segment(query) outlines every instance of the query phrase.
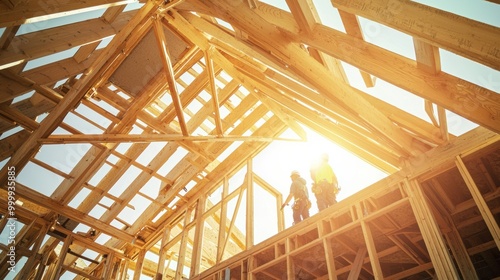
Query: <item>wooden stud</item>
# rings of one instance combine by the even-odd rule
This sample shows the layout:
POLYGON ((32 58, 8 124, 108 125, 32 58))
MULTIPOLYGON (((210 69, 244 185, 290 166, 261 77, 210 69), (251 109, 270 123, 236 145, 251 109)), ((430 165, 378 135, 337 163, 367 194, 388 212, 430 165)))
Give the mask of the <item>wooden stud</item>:
POLYGON ((147 252, 145 249, 141 249, 139 252, 139 253, 136 260, 135 269, 134 273, 133 280, 140 280, 142 272, 143 266, 144 266, 145 256, 147 252))
POLYGON ((246 187, 246 227, 246 249, 249 249, 254 246, 254 200, 253 175, 252 177, 253 172, 252 159, 247 160, 246 187))
MULTIPOLYGON (((220 217, 217 247, 217 258, 216 262, 218 263, 222 259, 224 251, 223 250, 225 246, 226 242, 226 235, 227 212, 227 205, 228 201, 226 199, 228 193, 229 183, 228 178, 224 177, 222 188, 221 199, 220 217)), ((235 219, 235 217, 232 218, 235 219)), ((232 219, 231 222, 232 225, 232 219)))
POLYGON ((409 196, 411 205, 428 251, 438 278, 443 279, 458 279, 459 276, 448 251, 446 245, 435 218, 428 205, 427 200, 417 180, 408 181, 404 179, 404 184, 409 196))
POLYGON ((63 268, 65 259, 70 246, 72 243, 73 238, 70 236, 69 236, 65 238, 62 248, 61 248, 57 263, 55 266, 55 268, 54 277, 51 279, 59 279, 62 269, 63 268))
POLYGON ((456 227, 454 227, 451 231, 445 234, 446 239, 452 253, 460 271, 463 278, 464 279, 479 280, 476 270, 473 264, 461 237, 456 227))
POLYGON ((186 226, 188 225, 191 217, 191 209, 187 209, 185 213, 184 222, 183 221, 184 227, 184 228, 181 235, 181 243, 178 257, 177 262, 177 266, 175 276, 175 280, 179 280, 183 279, 183 272, 185 264, 186 258, 186 253, 189 231, 186 226))
MULTIPOLYGON (((204 226, 204 220, 203 213, 205 212, 206 200, 206 196, 203 196, 198 199, 197 204, 195 220, 195 229, 193 241, 193 250, 191 258, 190 278, 195 275, 199 274, 200 270, 202 255, 203 240, 204 226)), ((222 213, 221 215, 221 220, 220 224, 225 226, 225 218, 222 224, 222 213)), ((223 229, 222 225, 219 230, 223 229)))
POLYGON ((486 224, 495 242, 498 249, 500 250, 500 229, 489 207, 468 170, 460 155, 456 156, 456 165, 466 184, 486 224))

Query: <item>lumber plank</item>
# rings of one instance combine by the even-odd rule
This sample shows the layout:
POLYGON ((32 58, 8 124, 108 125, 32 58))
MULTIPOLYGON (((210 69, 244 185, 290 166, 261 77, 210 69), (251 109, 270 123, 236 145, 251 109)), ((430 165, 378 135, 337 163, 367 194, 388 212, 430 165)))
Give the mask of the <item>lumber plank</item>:
POLYGON ((23 1, 11 10, 4 6, 0 6, 0 27, 5 27, 37 22, 50 19, 58 18, 63 16, 74 15, 79 13, 101 9, 119 5, 126 5, 135 1, 129 0, 101 0, 79 1, 59 1, 50 4, 42 1, 23 1))
POLYGON ((16 186, 17 195, 40 205, 41 206, 56 212, 60 211, 64 211, 65 215, 66 216, 71 219, 84 224, 90 227, 96 228, 96 229, 109 235, 124 241, 131 242, 134 238, 133 236, 115 228, 100 220, 92 217, 82 212, 60 203, 37 192, 25 186, 20 183, 17 183, 16 186))
POLYGON ((500 250, 500 228, 493 215, 489 207, 477 186, 468 169, 460 155, 457 155, 455 160, 457 167, 465 182, 486 224, 495 242, 498 249, 500 250))
POLYGON ((392 84, 430 101, 494 131, 500 132, 500 122, 496 121, 499 109, 494 105, 500 103, 500 96, 492 91, 443 72, 434 75, 417 68, 414 61, 395 54, 389 51, 348 36, 328 27, 317 25, 312 36, 308 38, 304 36, 304 42, 316 48, 385 80, 392 84))
POLYGON ((466 18, 461 16, 412 1, 406 0, 391 1, 375 0, 367 2, 362 0, 330 0, 335 7, 383 24, 401 31, 430 43, 439 47, 461 55, 497 70, 500 70, 500 50, 498 47, 500 44, 500 28, 466 18))
POLYGON ((290 39, 274 28, 266 21, 251 10, 245 9, 242 7, 238 8, 239 5, 231 5, 222 1, 214 0, 210 1, 215 8, 213 14, 223 19, 229 18, 238 18, 238 27, 244 29, 255 38, 259 38, 258 44, 267 49, 278 58, 286 63, 291 71, 313 85, 320 92, 335 102, 337 102, 354 115, 360 116, 367 124, 373 132, 378 134, 381 138, 385 138, 394 148, 399 150, 403 155, 408 156, 416 152, 411 147, 412 138, 404 133, 384 116, 374 107, 357 94, 345 94, 348 90, 349 86, 340 81, 331 83, 338 80, 331 72, 313 58, 305 53, 303 49, 298 44, 290 43, 290 39))
POLYGON ((164 71, 165 71, 169 89, 170 94, 171 94, 176 113, 177 118, 183 135, 188 137, 189 133, 186 126, 183 108, 180 97, 179 98, 180 93, 178 90, 176 81, 175 80, 175 74, 172 65, 170 56, 167 48, 168 44, 163 28, 163 25, 160 18, 158 18, 153 20, 153 24, 156 37, 161 56, 164 71))
POLYGON ((70 49, 77 46, 90 44, 116 34, 120 30, 129 22, 135 13, 134 11, 124 13, 114 22, 110 24, 99 18, 43 30, 17 36, 12 40, 8 50, 2 50, 0 53, 0 69, 6 68, 21 62, 25 62, 70 49))
MULTIPOLYGON (((363 34, 356 15, 346 12, 342 10, 338 10, 340 17, 342 21, 347 34, 359 39, 364 40, 363 34)), ((361 76, 367 88, 368 87, 372 87, 375 85, 374 80, 369 73, 362 70, 360 70, 361 76)))
MULTIPOLYGON (((38 139, 46 136, 52 132, 62 120, 63 117, 67 114, 68 110, 74 107, 92 86, 96 86, 95 82, 98 82, 105 78, 102 74, 110 68, 104 67, 125 58, 121 53, 125 50, 130 51, 131 47, 140 39, 141 32, 136 32, 145 26, 141 22, 151 14, 155 7, 153 3, 147 3, 136 15, 131 21, 132 24, 128 25, 119 34, 115 36, 115 40, 110 43, 112 47, 101 53, 100 57, 92 67, 88 68, 86 74, 71 90, 65 97, 42 122, 40 126, 20 148, 16 152, 11 158, 7 166, 15 165, 20 171, 30 157, 37 151, 38 143, 38 139), (120 59, 108 60, 119 55, 120 59), (132 33, 135 29, 136 33, 132 33)), ((6 166, 0 172, 0 181, 4 183, 6 176, 6 166)))
POLYGON ((319 16, 315 10, 314 6, 311 0, 285 0, 292 13, 299 27, 301 32, 308 33, 312 31, 314 26, 319 20, 319 16))

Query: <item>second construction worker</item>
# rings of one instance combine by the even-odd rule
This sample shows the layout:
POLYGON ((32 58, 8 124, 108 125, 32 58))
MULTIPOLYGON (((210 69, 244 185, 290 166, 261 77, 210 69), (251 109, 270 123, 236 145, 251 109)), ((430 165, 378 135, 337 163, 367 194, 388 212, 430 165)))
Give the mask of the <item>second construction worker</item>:
POLYGON ((328 154, 322 154, 320 161, 313 165, 310 171, 313 182, 312 191, 315 195, 317 202, 318 210, 321 211, 326 208, 336 203, 336 196, 339 190, 337 178, 331 167, 328 162, 329 158, 328 154))
POLYGON ((281 207, 282 210, 290 201, 293 196, 294 200, 294 204, 292 205, 294 225, 303 220, 309 217, 309 209, 311 205, 309 198, 308 191, 306 185, 306 180, 300 176, 299 171, 292 171, 290 177, 292 181, 289 194, 284 202, 281 207))

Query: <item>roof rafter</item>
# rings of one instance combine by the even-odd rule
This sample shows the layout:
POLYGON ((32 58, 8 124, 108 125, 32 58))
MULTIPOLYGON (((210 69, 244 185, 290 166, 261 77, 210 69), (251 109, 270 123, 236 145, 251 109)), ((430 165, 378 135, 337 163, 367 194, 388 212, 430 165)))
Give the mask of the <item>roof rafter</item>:
POLYGON ((322 65, 309 55, 297 44, 291 43, 288 37, 277 31, 262 18, 256 14, 251 10, 240 8, 240 9, 223 1, 210 1, 211 5, 218 8, 212 10, 214 15, 223 19, 232 18, 238 18, 239 27, 244 29, 255 38, 260 38, 260 43, 264 45, 273 54, 286 63, 294 73, 306 80, 324 94, 336 102, 343 105, 350 112, 355 115, 359 115, 372 131, 379 133, 380 137, 384 138, 403 154, 407 156, 415 153, 411 147, 411 138, 404 133, 384 116, 373 106, 357 95, 353 94, 347 95, 346 93, 348 86, 336 78, 322 65), (338 81, 338 83, 333 83, 330 81, 338 81))

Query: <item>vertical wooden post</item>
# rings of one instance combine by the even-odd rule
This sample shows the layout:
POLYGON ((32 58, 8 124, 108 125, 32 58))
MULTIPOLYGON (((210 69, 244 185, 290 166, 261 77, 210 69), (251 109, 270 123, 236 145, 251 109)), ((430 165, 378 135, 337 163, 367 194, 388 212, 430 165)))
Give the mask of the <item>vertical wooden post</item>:
POLYGON ((146 254, 146 250, 144 249, 142 249, 139 253, 139 254, 137 258, 136 263, 133 280, 140 280, 143 267, 144 263, 144 259, 146 254))
POLYGON ((189 231, 186 227, 189 223, 190 218, 192 209, 187 209, 185 213, 184 222, 184 228, 182 232, 181 242, 180 246, 178 259, 177 262, 177 266, 175 276, 175 280, 181 280, 183 277, 183 272, 187 246, 189 231))
POLYGON ((64 261, 66 256, 69 249, 69 247, 72 243, 73 237, 71 236, 67 236, 62 247, 60 251, 59 258, 56 264, 55 268, 55 272, 52 278, 54 280, 56 280, 60 278, 61 271, 64 264, 64 261))
POLYGON ((216 259, 216 263, 218 263, 222 258, 224 251, 224 247, 226 235, 227 213, 227 201, 225 201, 226 196, 227 198, 229 184, 227 176, 224 177, 224 178, 222 194, 221 195, 221 202, 220 219, 220 223, 218 237, 218 242, 216 259))
POLYGON ((284 213, 285 212, 280 210, 281 206, 283 203, 283 198, 281 194, 280 194, 276 196, 277 210, 277 216, 278 228, 278 232, 280 232, 284 230, 285 228, 285 224, 284 213))
MULTIPOLYGON (((203 236, 204 222, 203 215, 205 211, 205 203, 206 195, 202 195, 198 200, 197 204, 196 215, 196 226, 194 235, 192 256, 191 261, 190 278, 198 274, 200 270, 201 258, 201 251, 203 240, 203 236)), ((221 225, 222 223, 222 213, 221 215, 221 225)), ((224 204, 222 200, 221 205, 224 204)), ((224 224, 225 220, 224 218, 224 224)), ((225 228, 225 223, 224 227, 225 228)))
MULTIPOLYGON (((363 262, 367 252, 367 248, 365 247, 360 247, 357 252, 354 262, 353 261, 352 267, 349 273, 347 280, 354 280, 359 279, 359 275, 360 275, 363 264, 363 262)), ((384 279, 379 276, 382 274, 374 270, 374 275, 375 279, 384 279)), ((370 256, 370 261, 372 261, 372 256, 370 256)), ((375 261, 378 263, 378 260, 375 261)), ((373 269, 373 265, 372 263, 372 267, 373 269)))
POLYGON ((116 279, 118 280, 126 280, 128 277, 128 268, 129 260, 125 259, 124 261, 123 259, 120 269, 120 274, 119 278, 116 279))
POLYGON ((370 227, 369 226, 364 220, 361 220, 361 225, 368 252, 371 264, 375 279, 383 279, 383 275, 375 245, 373 239, 373 238, 370 227))
POLYGON ((112 271, 113 273, 114 259, 114 252, 112 251, 110 251, 107 255, 105 262, 104 272, 103 275, 103 279, 111 279, 112 271))
POLYGON ((43 276, 43 280, 48 280, 53 279, 55 272, 56 274, 57 267, 57 263, 55 262, 50 264, 44 277, 43 276))
POLYGON ((445 235, 453 255, 455 258, 456 262, 463 277, 463 279, 474 280, 479 280, 477 276, 475 268, 472 262, 465 246, 456 228, 453 225, 453 229, 445 235))
POLYGON ((419 227, 421 231, 423 239, 425 243, 438 278, 441 279, 461 279, 454 265, 451 257, 447 249, 445 242, 435 218, 429 206, 426 198, 417 180, 412 180, 411 182, 406 179, 404 181, 405 187, 409 196, 409 200, 419 227))
POLYGON ((172 254, 169 254, 167 260, 168 258, 168 261, 163 272, 163 275, 168 276, 168 273, 170 269, 170 267, 172 260, 172 254))
POLYGON ((460 156, 456 156, 456 165, 462 176, 484 220, 495 242, 498 249, 500 250, 500 229, 492 213, 482 195, 474 181, 471 175, 468 171, 465 165, 460 156))
MULTIPOLYGON (((31 255, 28 260, 19 274, 18 278, 21 279, 28 279, 28 277, 34 266, 38 255, 38 251, 39 251, 46 234, 48 229, 48 225, 43 225, 40 230, 34 245, 31 251, 31 255)), ((43 267, 43 266, 40 261, 40 268, 43 267)))
POLYGON ((295 266, 293 258, 288 254, 287 253, 286 259, 287 269, 287 277, 286 279, 290 280, 294 280, 296 279, 295 274, 295 266))
POLYGON ((336 273, 335 262, 333 254, 333 252, 330 239, 324 238, 323 239, 323 245, 325 252, 325 259, 328 271, 328 279, 333 280, 337 280, 338 278, 336 273))
POLYGON ((163 279, 163 272, 165 268, 166 250, 166 246, 169 241, 170 237, 171 229, 170 227, 165 227, 163 231, 163 233, 159 253, 159 258, 156 275, 155 276, 154 280, 159 280, 163 279))
POLYGON ((254 244, 254 200, 253 181, 253 177, 252 159, 247 159, 247 189, 246 218, 246 250, 250 249, 254 244))
POLYGON ((48 246, 45 247, 43 252, 41 262, 40 260, 40 265, 38 269, 34 279, 32 280, 41 280, 43 276, 43 279, 50 279, 49 275, 51 275, 53 270, 54 264, 53 262, 49 264, 49 260, 52 253, 57 244, 58 243, 54 242, 48 246), (44 272, 47 266, 49 266, 46 273, 44 278, 44 272))

